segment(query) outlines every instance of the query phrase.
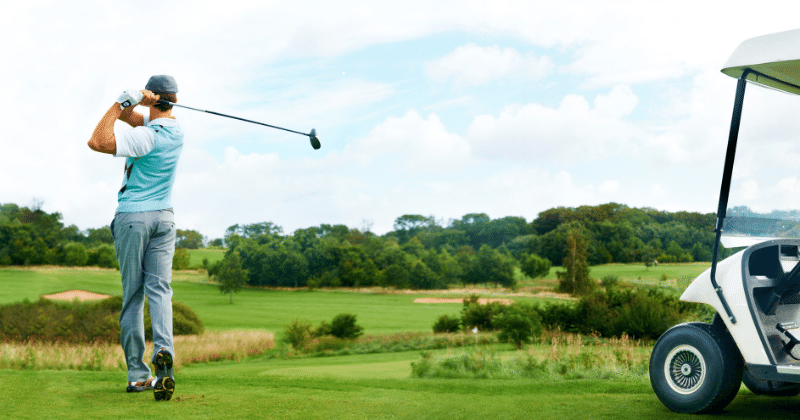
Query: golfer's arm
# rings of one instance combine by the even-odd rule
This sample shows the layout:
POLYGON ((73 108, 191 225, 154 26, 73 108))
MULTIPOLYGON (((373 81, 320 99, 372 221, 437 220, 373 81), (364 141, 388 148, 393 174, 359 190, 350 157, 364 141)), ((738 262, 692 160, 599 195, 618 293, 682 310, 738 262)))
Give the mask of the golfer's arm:
POLYGON ((102 153, 112 154, 112 155, 116 154, 116 141, 114 133, 114 123, 119 118, 122 111, 118 103, 114 103, 106 113, 98 124, 93 133, 87 145, 93 150, 102 153))
POLYGON ((120 120, 128 124, 133 127, 143 126, 144 122, 143 115, 133 111, 134 107, 126 107, 121 113, 119 117, 120 120))

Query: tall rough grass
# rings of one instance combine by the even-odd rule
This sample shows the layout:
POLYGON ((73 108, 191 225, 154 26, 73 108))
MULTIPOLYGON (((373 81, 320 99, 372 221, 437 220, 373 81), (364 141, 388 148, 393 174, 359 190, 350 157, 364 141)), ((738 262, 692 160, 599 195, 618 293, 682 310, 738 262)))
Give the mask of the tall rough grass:
MULTIPOLYGON (((105 371, 127 371, 121 345, 97 341, 90 343, 47 342, 34 340, 23 342, 8 341, 0 343, 0 369, 43 370, 82 370, 105 371)), ((275 347, 273 334, 262 331, 212 331, 196 336, 174 336, 176 352, 175 369, 179 370, 186 365, 213 361, 228 360, 240 361, 246 357, 261 354, 275 347)), ((147 350, 144 357, 145 362, 150 363, 150 354, 147 350)), ((145 348, 152 349, 152 343, 148 342, 145 348)))
POLYGON ((647 375, 651 346, 649 341, 635 340, 627 336, 609 339, 556 332, 549 332, 523 350, 515 352, 512 356, 498 354, 491 346, 471 347, 438 354, 428 351, 424 351, 419 361, 412 363, 412 376, 419 377, 460 378, 516 378, 533 377, 575 379, 584 378, 641 377, 647 375))

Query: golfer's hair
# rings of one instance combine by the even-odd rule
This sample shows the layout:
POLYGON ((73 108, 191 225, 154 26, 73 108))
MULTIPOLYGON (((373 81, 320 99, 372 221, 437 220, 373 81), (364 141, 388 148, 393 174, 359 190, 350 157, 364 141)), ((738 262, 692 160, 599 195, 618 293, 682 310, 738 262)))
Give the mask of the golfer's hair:
MULTIPOLYGON (((160 99, 166 100, 173 103, 177 103, 177 98, 175 94, 169 93, 153 92, 154 94, 159 95, 160 99)), ((157 103, 153 106, 161 111, 166 111, 171 109, 174 107, 171 105, 166 105, 159 103, 157 103)))

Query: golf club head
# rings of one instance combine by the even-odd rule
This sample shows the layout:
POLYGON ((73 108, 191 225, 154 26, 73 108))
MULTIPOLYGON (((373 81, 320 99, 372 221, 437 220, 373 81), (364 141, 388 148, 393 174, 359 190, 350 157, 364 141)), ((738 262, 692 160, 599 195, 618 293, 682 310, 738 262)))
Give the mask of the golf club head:
POLYGON ((312 147, 316 150, 320 149, 321 145, 320 140, 316 137, 316 133, 315 129, 311 129, 309 136, 312 147))

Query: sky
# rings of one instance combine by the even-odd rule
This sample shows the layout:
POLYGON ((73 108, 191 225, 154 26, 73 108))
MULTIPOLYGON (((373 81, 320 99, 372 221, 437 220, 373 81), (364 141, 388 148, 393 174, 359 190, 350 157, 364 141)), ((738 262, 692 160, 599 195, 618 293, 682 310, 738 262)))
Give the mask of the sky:
MULTIPOLYGON (((323 147, 313 151, 307 137, 185 109, 173 110, 186 135, 173 192, 177 228, 197 230, 210 239, 222 237, 230 225, 271 221, 287 232, 322 224, 338 224, 382 234, 392 230, 395 219, 408 213, 435 217, 443 225, 470 213, 487 213, 492 219, 515 215, 531 221, 548 208, 615 203, 671 211, 716 212, 736 81, 719 71, 732 52, 746 38, 798 28, 799 5, 793 1, 767 2, 771 7, 752 8, 744 1, 430 1, 132 1, 31 1, 0 4, 0 78, 5 81, 0 106, 0 201, 62 213, 64 224, 86 229, 111 224, 125 160, 93 152, 85 145, 103 114, 124 89, 142 89, 152 74, 170 74, 178 81, 178 103, 306 132, 315 127, 323 147)), ((800 206, 800 177, 797 170, 800 98, 749 86, 742 124, 742 148, 733 189, 745 204, 756 207, 769 195, 800 206)), ((116 134, 131 127, 117 121, 116 134)))

